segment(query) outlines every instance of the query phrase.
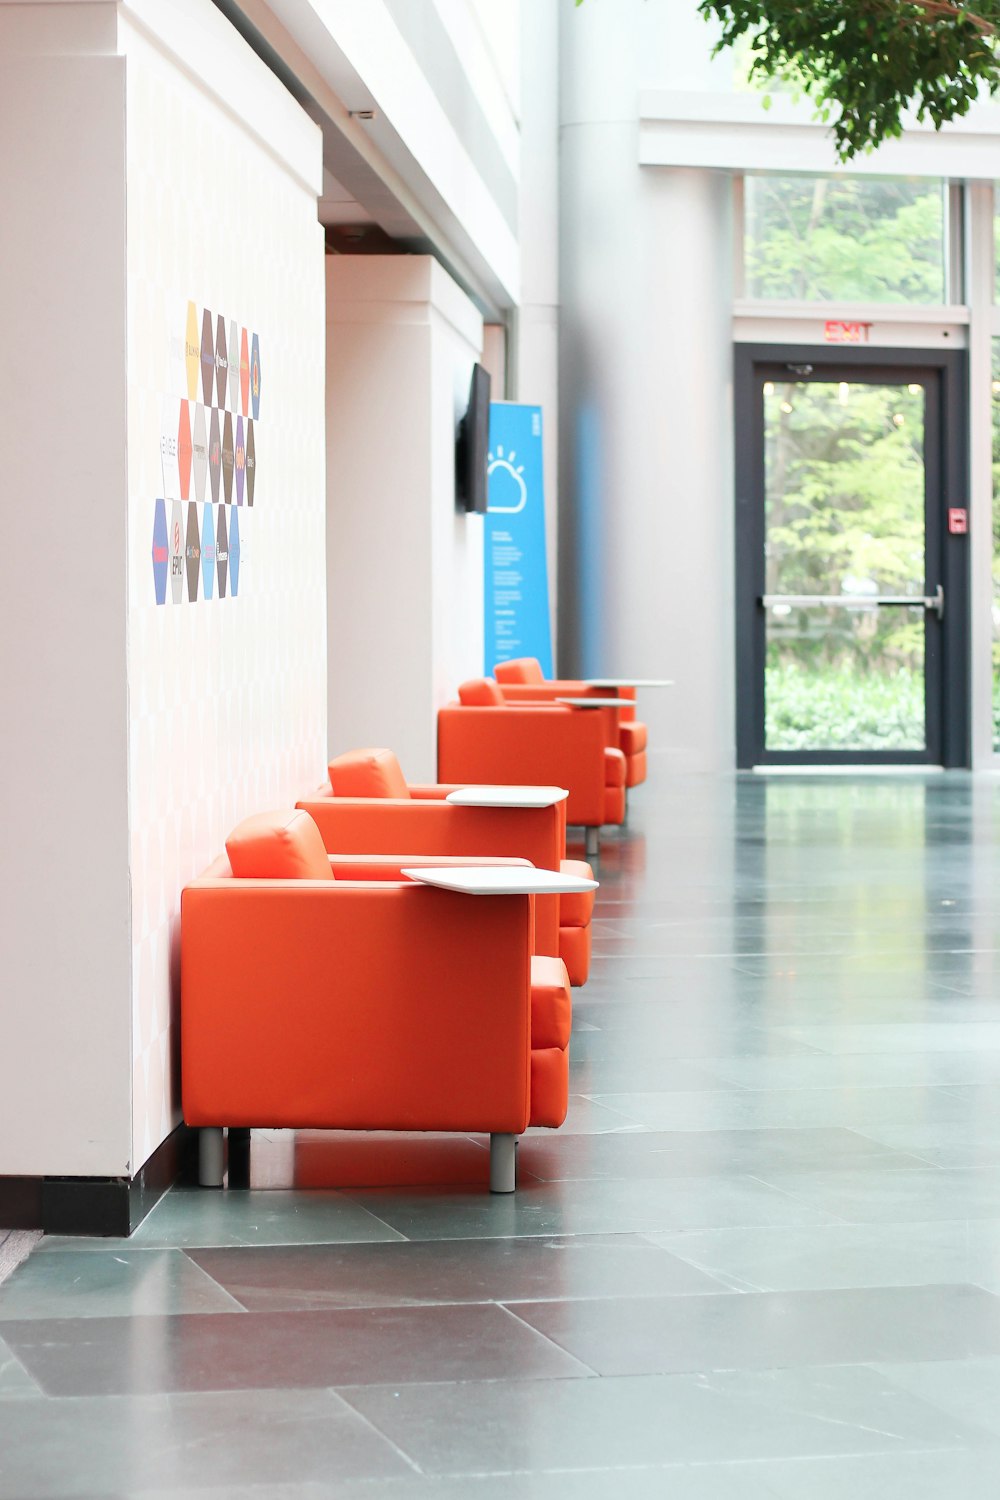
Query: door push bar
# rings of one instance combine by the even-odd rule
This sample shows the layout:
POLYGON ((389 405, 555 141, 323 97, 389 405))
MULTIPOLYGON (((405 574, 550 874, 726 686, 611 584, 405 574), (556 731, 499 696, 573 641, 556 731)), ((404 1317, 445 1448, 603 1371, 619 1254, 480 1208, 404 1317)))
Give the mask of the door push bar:
POLYGON ((939 584, 933 596, 889 595, 762 595, 758 602, 765 609, 780 605, 797 608, 815 606, 832 607, 861 608, 901 606, 920 607, 937 614, 939 620, 944 618, 944 587, 939 584))

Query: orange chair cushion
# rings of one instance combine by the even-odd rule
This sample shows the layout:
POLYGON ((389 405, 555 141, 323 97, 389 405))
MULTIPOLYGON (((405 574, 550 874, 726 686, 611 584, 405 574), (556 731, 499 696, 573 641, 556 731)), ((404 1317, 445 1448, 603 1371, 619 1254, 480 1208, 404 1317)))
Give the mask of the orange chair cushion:
POLYGON ((624 787, 626 783, 626 770, 625 757, 619 749, 608 747, 604 751, 605 786, 609 788, 624 787))
POLYGON ((226 849, 233 875, 237 878, 297 880, 333 880, 334 876, 319 829, 311 817, 303 811, 278 811, 254 815, 240 823, 226 841, 226 849))
POLYGON ((470 680, 460 685, 458 693, 460 703, 464 706, 503 706, 505 701, 495 679, 485 677, 470 680))
MULTIPOLYGON (((594 907, 595 892, 592 890, 579 893, 564 893, 560 895, 560 927, 583 927, 589 924, 592 918, 594 907)), ((565 875, 591 880, 594 878, 592 867, 587 862, 567 859, 560 862, 560 871, 565 875)))
POLYGON ((569 1055, 568 1049, 558 1048, 532 1049, 530 1068, 530 1106, 529 1125, 556 1128, 564 1122, 568 1108, 569 1055))
POLYGON ((396 756, 388 748, 353 750, 335 758, 329 765, 330 784, 334 795, 359 798, 387 798, 404 799, 410 796, 406 781, 396 756))
POLYGON ((604 823, 611 825, 619 825, 624 822, 626 806, 625 800, 626 790, 624 785, 619 787, 613 787, 609 786, 605 788, 604 823))
POLYGON ((619 725, 620 736, 618 744, 625 755, 630 756, 643 752, 647 749, 648 733, 647 726, 640 721, 625 721, 619 725))
POLYGON ((591 953, 591 925, 582 926, 565 926, 560 928, 559 937, 559 955, 565 965, 571 986, 580 986, 586 983, 589 976, 591 953))
POLYGON ((569 981, 565 967, 559 958, 535 955, 531 959, 531 1049, 554 1047, 564 1048, 568 1046, 572 1020, 572 1006, 569 981))
POLYGON ((626 785, 630 788, 640 785, 646 780, 647 772, 647 756, 645 750, 628 758, 626 774, 626 785))
POLYGON ((545 680, 539 660, 532 658, 519 658, 496 664, 494 668, 495 679, 498 683, 528 685, 542 684, 545 680))

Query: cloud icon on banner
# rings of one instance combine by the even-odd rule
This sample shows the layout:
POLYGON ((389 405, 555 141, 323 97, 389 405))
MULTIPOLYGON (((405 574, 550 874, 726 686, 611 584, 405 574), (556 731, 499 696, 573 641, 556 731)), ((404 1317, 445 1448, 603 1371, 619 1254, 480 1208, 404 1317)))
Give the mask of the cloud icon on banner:
POLYGON ((491 480, 495 472, 505 477, 490 484, 489 491, 488 511, 492 514, 517 514, 525 508, 527 499, 527 488, 523 476, 523 465, 515 465, 517 455, 513 450, 505 456, 503 445, 497 445, 496 454, 489 452, 487 456, 487 477, 491 480), (501 497, 507 496, 514 503, 498 504, 493 502, 493 490, 498 489, 501 497))

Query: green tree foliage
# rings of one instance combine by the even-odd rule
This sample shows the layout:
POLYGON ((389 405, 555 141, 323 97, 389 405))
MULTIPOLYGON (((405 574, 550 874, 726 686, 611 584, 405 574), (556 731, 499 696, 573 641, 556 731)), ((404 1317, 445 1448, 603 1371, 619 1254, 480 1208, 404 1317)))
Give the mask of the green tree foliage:
POLYGON ((791 82, 815 101, 821 119, 830 123, 837 151, 844 162, 903 132, 903 112, 911 109, 919 120, 930 120, 936 128, 965 114, 981 92, 1000 92, 1000 61, 996 47, 1000 0, 979 0, 975 7, 949 0, 701 0, 697 8, 706 19, 722 24, 716 53, 749 38, 751 49, 750 75, 759 80, 777 79, 791 82))
POLYGON ((746 180, 746 220, 745 253, 747 292, 751 297, 929 304, 944 302, 944 194, 940 185, 904 180, 846 177, 841 178, 751 177, 746 180))

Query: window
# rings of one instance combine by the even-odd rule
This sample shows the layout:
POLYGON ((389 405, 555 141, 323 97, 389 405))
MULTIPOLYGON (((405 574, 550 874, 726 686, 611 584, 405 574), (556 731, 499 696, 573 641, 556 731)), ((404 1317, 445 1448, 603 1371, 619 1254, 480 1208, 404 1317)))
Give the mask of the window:
POLYGON ((946 302, 946 187, 942 181, 844 176, 814 178, 801 176, 748 176, 745 180, 744 245, 746 296, 759 299, 938 304, 946 302))
POLYGON ((992 531, 993 536, 992 557, 992 650, 993 672, 993 749, 1000 753, 1000 337, 993 340, 992 427, 993 431, 992 448, 993 492, 992 531))

